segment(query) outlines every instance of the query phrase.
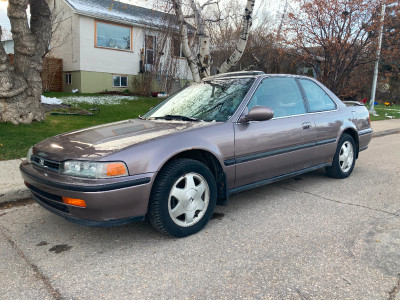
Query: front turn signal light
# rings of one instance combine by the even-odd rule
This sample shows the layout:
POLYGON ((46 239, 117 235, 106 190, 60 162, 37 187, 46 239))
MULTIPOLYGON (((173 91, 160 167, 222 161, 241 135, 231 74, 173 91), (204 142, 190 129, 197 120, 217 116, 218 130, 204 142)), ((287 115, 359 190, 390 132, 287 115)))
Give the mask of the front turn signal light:
POLYGON ((122 176, 127 175, 127 170, 125 164, 117 162, 118 163, 111 163, 107 164, 106 169, 106 173, 108 177, 118 176, 122 176))
POLYGON ((86 204, 84 200, 80 199, 71 198, 67 197, 62 197, 62 199, 63 203, 80 207, 86 207, 86 204))

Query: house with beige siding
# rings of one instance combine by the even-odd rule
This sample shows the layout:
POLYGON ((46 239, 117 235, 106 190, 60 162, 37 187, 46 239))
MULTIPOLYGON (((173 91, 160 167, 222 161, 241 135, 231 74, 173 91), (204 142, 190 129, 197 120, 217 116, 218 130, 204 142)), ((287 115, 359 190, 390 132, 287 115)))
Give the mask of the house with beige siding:
POLYGON ((127 89, 134 92, 134 80, 139 81, 144 79, 143 74, 147 72, 156 72, 152 89, 162 91, 162 77, 171 76, 181 83, 192 79, 191 74, 181 50, 179 40, 175 38, 178 29, 175 16, 157 11, 110 0, 55 0, 53 9, 58 12, 60 25, 55 40, 63 42, 59 45, 53 45, 50 55, 63 60, 63 90, 68 92, 75 89, 83 93, 92 93, 104 91, 123 91, 127 89))

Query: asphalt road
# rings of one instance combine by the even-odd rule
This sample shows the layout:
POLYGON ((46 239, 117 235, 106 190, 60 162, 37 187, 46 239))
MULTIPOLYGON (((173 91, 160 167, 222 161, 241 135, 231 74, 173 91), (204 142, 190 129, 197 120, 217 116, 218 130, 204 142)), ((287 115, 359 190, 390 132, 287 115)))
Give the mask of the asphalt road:
POLYGON ((373 139, 369 149, 362 152, 351 177, 344 180, 327 178, 321 170, 233 196, 227 207, 217 207, 215 217, 202 232, 184 239, 177 239, 161 235, 143 222, 117 228, 101 229, 80 227, 50 213, 35 204, 0 211, 0 299, 236 299, 400 299, 400 134, 373 139))

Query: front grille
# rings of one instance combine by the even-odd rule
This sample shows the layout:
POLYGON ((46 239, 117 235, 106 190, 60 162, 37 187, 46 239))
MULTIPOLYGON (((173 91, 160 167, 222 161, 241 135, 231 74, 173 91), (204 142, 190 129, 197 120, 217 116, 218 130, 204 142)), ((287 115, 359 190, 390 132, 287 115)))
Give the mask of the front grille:
POLYGON ((47 199, 55 201, 62 202, 62 197, 57 195, 52 194, 39 189, 29 184, 28 183, 28 187, 33 193, 38 194, 43 197, 47 198, 47 199))
POLYGON ((65 213, 69 213, 69 209, 67 205, 65 205, 62 201, 62 197, 57 195, 52 194, 39 189, 33 186, 28 184, 27 186, 31 191, 36 199, 37 200, 55 209, 65 213))
POLYGON ((42 167, 56 171, 58 171, 60 166, 60 162, 50 160, 37 156, 32 156, 31 158, 31 162, 36 165, 42 167))
POLYGON ((57 203, 52 201, 48 201, 48 200, 36 194, 34 194, 34 195, 36 199, 37 200, 57 210, 65 213, 69 213, 69 208, 65 204, 57 203))

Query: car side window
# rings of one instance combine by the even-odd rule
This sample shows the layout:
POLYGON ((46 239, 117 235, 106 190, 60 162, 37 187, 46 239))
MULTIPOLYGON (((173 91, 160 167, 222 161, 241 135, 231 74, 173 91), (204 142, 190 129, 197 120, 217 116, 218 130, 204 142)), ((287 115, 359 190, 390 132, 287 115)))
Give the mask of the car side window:
POLYGON ((299 88, 294 78, 282 77, 277 77, 273 78, 267 78, 262 81, 253 95, 248 105, 249 110, 253 107, 259 105, 270 107, 274 112, 274 118, 295 115, 305 114, 305 108, 303 99, 299 88))
POLYGON ((314 112, 327 111, 336 109, 336 105, 333 100, 329 97, 325 91, 315 83, 313 81, 305 79, 299 79, 302 85, 306 95, 308 101, 310 112, 314 112))

